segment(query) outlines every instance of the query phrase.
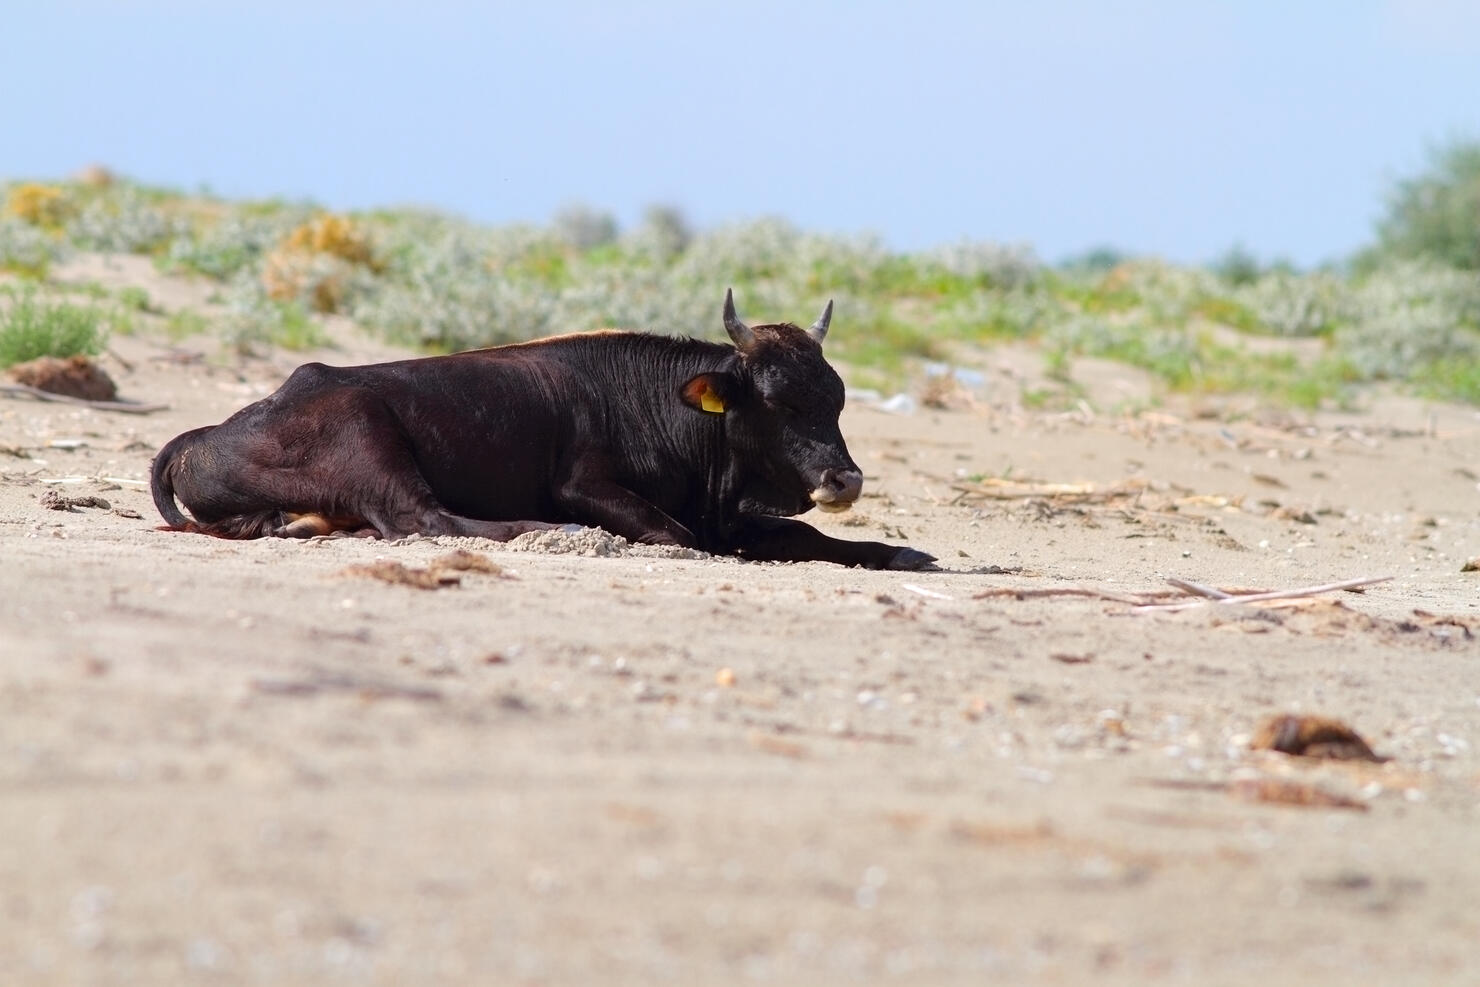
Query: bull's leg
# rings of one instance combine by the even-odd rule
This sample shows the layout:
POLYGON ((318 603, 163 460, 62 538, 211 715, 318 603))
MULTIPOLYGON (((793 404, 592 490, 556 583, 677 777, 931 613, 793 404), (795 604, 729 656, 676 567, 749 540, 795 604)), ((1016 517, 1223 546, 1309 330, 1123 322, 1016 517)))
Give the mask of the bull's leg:
POLYGON ((387 540, 415 534, 473 536, 503 541, 532 530, 546 530, 557 525, 536 521, 488 521, 454 514, 439 501, 421 472, 402 426, 380 397, 366 389, 346 387, 318 393, 272 427, 254 429, 231 450, 237 468, 233 469, 232 494, 240 513, 276 518, 259 533, 304 538, 369 529, 387 540))
POLYGON ((558 487, 556 499, 563 512, 582 523, 598 526, 634 542, 649 544, 664 544, 694 547, 697 541, 689 529, 656 506, 614 481, 578 467, 572 478, 558 487))
MULTIPOLYGON (((416 533, 432 535, 455 535, 480 537, 498 541, 506 541, 530 531, 555 529, 561 525, 534 521, 496 522, 478 520, 457 515, 439 507, 420 517, 416 533)), ((272 536, 288 538, 346 537, 401 537, 408 532, 387 533, 382 529, 353 518, 332 518, 316 513, 294 515, 291 520, 271 530, 272 536)))
POLYGON ((392 539, 417 534, 432 536, 443 535, 480 537, 496 541, 506 541, 530 531, 549 530, 561 525, 531 520, 493 521, 471 518, 453 513, 438 501, 413 461, 408 450, 387 451, 387 458, 393 460, 377 468, 383 470, 374 500, 362 500, 358 515, 383 538, 392 539))
POLYGON ((832 538, 803 522, 791 519, 760 516, 748 516, 741 519, 731 538, 732 551, 743 558, 759 561, 822 561, 874 569, 917 570, 931 568, 936 557, 905 546, 893 546, 877 542, 858 542, 832 538))

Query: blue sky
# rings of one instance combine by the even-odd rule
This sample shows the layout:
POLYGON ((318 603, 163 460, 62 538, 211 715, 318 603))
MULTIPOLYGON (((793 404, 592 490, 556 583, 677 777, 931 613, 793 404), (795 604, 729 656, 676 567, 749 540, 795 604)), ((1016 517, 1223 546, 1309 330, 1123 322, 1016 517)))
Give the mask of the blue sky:
POLYGON ((147 182, 236 196, 310 198, 336 208, 413 204, 433 206, 486 222, 544 221, 566 203, 589 203, 633 224, 647 203, 677 204, 698 226, 779 214, 812 231, 876 233, 895 249, 917 249, 968 238, 1029 244, 1048 261, 1106 244, 1184 262, 1206 262, 1238 241, 1259 255, 1309 265, 1344 256, 1368 240, 1393 180, 1423 168, 1429 147, 1453 138, 1480 138, 1480 4, 1462 0, 1315 2, 913 2, 580 3, 265 3, 41 3, 5 11, 0 76, 0 177, 63 177, 94 161, 147 182))

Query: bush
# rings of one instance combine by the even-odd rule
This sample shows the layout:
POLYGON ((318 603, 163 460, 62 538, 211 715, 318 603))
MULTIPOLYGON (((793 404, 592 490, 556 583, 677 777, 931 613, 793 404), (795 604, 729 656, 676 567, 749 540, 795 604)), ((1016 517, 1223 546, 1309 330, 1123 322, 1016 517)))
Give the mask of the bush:
POLYGON ((71 204, 61 187, 28 182, 14 185, 7 190, 5 208, 5 213, 32 225, 53 230, 61 227, 71 213, 71 204))
POLYGON ((223 218, 208 224, 200 232, 177 235, 170 243, 158 263, 165 270, 199 273, 225 282, 239 272, 253 267, 295 229, 312 218, 311 210, 300 208, 282 208, 263 213, 249 212, 243 209, 232 210, 223 218))
POLYGON ((554 217, 553 224, 557 236, 565 243, 577 250, 582 251, 609 244, 616 240, 618 232, 616 220, 611 214, 578 204, 563 207, 554 217))
POLYGON ((133 185, 110 185, 100 191, 67 223, 65 231, 69 240, 82 248, 103 252, 147 253, 163 248, 177 237, 188 235, 188 221, 162 207, 160 203, 133 185))
POLYGON ((18 290, 13 287, 0 288, 0 368, 46 356, 63 358, 79 355, 96 355, 102 351, 106 338, 97 309, 39 300, 33 287, 27 286, 18 290))
POLYGON ((1414 178, 1401 181, 1389 196, 1387 214, 1379 225, 1377 254, 1405 258, 1427 258, 1458 268, 1480 272, 1480 142, 1455 142, 1431 151, 1428 171, 1414 178))
POLYGON ((234 281, 227 291, 226 304, 228 311, 220 327, 225 341, 241 353, 253 353, 263 346, 280 346, 293 351, 326 344, 327 338, 321 326, 312 319, 300 304, 271 298, 259 281, 244 273, 234 281))
POLYGON ((1480 354, 1480 281, 1472 274, 1428 263, 1410 262, 1389 265, 1364 279, 1353 294, 1351 320, 1335 335, 1339 350, 1364 378, 1407 379, 1425 374, 1427 369, 1448 359, 1472 361, 1480 354))
POLYGON ((55 238, 35 226, 21 220, 6 216, 0 216, 0 270, 6 270, 36 278, 44 277, 51 263, 59 259, 63 251, 62 246, 55 238))
POLYGON ((1286 272, 1273 272, 1244 284, 1234 292, 1234 300, 1253 316, 1255 326, 1273 335, 1292 337, 1321 335, 1349 320, 1352 313, 1351 291, 1348 285, 1329 275, 1319 274, 1296 275, 1286 272))

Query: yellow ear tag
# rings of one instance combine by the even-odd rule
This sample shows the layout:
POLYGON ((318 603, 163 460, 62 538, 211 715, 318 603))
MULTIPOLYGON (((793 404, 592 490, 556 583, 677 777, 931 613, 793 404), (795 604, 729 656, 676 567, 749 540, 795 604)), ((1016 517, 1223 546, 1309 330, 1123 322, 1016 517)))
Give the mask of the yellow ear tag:
POLYGON ((725 410, 725 406, 720 396, 711 389, 706 386, 700 398, 700 405, 703 411, 713 413, 723 413, 725 410))

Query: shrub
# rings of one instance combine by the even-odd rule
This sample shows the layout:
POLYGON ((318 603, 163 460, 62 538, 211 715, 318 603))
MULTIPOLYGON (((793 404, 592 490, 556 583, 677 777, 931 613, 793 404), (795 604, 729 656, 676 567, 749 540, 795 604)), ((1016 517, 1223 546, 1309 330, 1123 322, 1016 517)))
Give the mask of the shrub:
POLYGON ((54 303, 39 299, 34 288, 29 286, 19 289, 7 286, 0 289, 0 366, 8 366, 46 356, 64 358, 76 355, 95 355, 101 352, 106 339, 97 309, 64 303, 54 303))
POLYGON ((51 263, 59 259, 63 251, 60 242, 37 227, 23 221, 7 216, 0 216, 0 268, 31 277, 39 278, 44 277, 51 263))
POLYGON ((285 302, 271 298, 259 282, 244 274, 236 279, 227 291, 226 306, 228 311, 219 328, 226 342, 241 353, 253 353, 263 346, 280 346, 294 351, 326 344, 327 338, 321 326, 310 317, 301 305, 291 301, 285 302))
POLYGON ((563 208, 554 215, 553 228, 557 237, 566 244, 580 252, 615 242, 619 230, 615 218, 609 213, 580 204, 573 204, 563 208))
POLYGON ((1408 258, 1427 258, 1466 270, 1480 270, 1480 143, 1457 141, 1430 151, 1428 171, 1399 183, 1389 196, 1386 215, 1378 226, 1377 254, 1408 258))
POLYGON ((12 216, 32 225, 50 229, 60 228, 70 214, 71 208, 63 190, 59 187, 37 183, 19 183, 7 189, 5 211, 7 215, 12 216))
POLYGON ((1327 274, 1298 275, 1285 272, 1273 272, 1243 285, 1234 292, 1234 300, 1251 313, 1258 328, 1277 336, 1297 337, 1324 334, 1350 319, 1352 310, 1349 286, 1327 274))
POLYGON ((103 252, 148 253, 163 248, 177 237, 188 235, 189 227, 186 218, 163 207, 156 197, 148 196, 134 185, 110 185, 104 187, 87 202, 67 224, 65 231, 69 240, 83 248, 103 252))
POLYGON ((350 263, 376 270, 380 269, 369 234, 350 218, 325 213, 293 229, 284 240, 282 248, 288 251, 329 255, 350 263))
POLYGON ((1339 350, 1363 378, 1407 379, 1427 373, 1426 369, 1447 359, 1474 360, 1480 353, 1480 285, 1475 275, 1430 263, 1410 262, 1389 265, 1362 280, 1353 296, 1351 321, 1335 335, 1339 350))
POLYGON ((233 210, 222 219, 206 223, 201 231, 179 234, 168 245, 158 263, 164 270, 194 272, 225 281, 241 271, 251 268, 293 231, 311 218, 311 212, 305 208, 283 207, 265 211, 233 210))
POLYGON ((674 206, 653 205, 645 209, 642 222, 637 229, 623 238, 622 248, 636 258, 664 265, 669 264, 686 250, 694 238, 694 233, 682 212, 674 206))

